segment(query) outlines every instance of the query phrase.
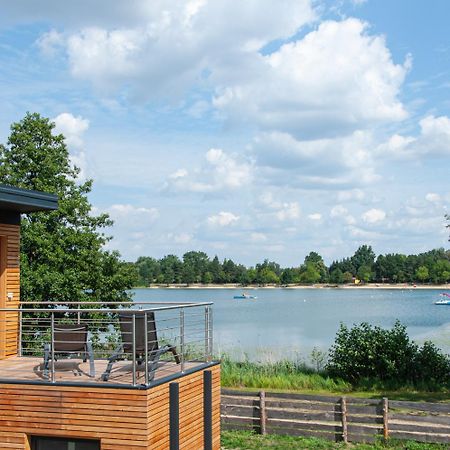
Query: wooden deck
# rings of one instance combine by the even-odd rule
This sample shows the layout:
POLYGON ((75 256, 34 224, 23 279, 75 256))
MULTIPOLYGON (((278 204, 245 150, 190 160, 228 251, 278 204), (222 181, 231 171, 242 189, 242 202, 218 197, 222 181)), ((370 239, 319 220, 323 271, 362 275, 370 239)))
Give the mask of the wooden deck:
MULTIPOLYGON (((107 364, 107 360, 95 360, 95 367, 96 375, 93 379, 89 375, 89 362, 84 363, 79 359, 60 359, 55 364, 55 382, 68 382, 85 383, 107 385, 117 384, 124 385, 132 385, 132 362, 128 361, 118 361, 114 364, 108 381, 106 382, 101 380, 101 375, 105 371, 107 364)), ((0 382, 29 381, 48 381, 43 374, 43 358, 14 356, 0 361, 0 382)), ((181 366, 171 361, 161 361, 155 373, 154 381, 171 375, 180 374, 181 366)), ((137 385, 145 383, 145 367, 137 365, 136 378, 137 385)), ((203 364, 202 362, 186 362, 184 368, 188 371, 203 364)))

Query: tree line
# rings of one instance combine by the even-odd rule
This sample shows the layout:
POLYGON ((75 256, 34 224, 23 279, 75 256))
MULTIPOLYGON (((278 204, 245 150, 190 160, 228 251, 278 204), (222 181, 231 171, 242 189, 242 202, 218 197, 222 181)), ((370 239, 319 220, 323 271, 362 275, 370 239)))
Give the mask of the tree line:
POLYGON ((180 258, 175 255, 167 255, 160 259, 142 256, 134 264, 138 277, 138 285, 147 286, 154 284, 221 284, 234 283, 244 285, 255 284, 259 285, 274 284, 279 285, 325 283, 339 284, 359 282, 396 283, 447 283, 450 279, 450 251, 442 248, 415 255, 406 255, 395 253, 376 256, 371 246, 362 244, 356 251, 353 256, 334 261, 328 267, 324 262, 322 256, 316 252, 310 252, 299 266, 282 268, 278 263, 267 260, 250 267, 237 263, 230 259, 219 260, 216 255, 211 259, 206 253, 199 251, 189 251, 180 258))

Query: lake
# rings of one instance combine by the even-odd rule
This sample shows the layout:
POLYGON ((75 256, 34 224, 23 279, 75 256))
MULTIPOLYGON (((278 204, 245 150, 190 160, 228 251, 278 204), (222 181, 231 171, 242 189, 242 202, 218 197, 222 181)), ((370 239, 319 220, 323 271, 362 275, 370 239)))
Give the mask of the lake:
POLYGON ((234 300, 232 296, 240 294, 242 290, 230 289, 134 289, 134 301, 183 301, 214 302, 213 310, 214 326, 214 350, 216 354, 228 353, 235 358, 243 358, 248 357, 253 360, 272 361, 282 358, 301 359, 308 361, 312 349, 316 347, 322 350, 327 350, 333 342, 341 321, 350 326, 355 323, 367 322, 384 327, 391 327, 398 318, 407 328, 409 335, 419 343, 429 339, 446 352, 450 352, 450 306, 437 306, 432 303, 439 299, 440 290, 385 289, 283 289, 251 289, 250 294, 258 296, 257 300, 234 300))

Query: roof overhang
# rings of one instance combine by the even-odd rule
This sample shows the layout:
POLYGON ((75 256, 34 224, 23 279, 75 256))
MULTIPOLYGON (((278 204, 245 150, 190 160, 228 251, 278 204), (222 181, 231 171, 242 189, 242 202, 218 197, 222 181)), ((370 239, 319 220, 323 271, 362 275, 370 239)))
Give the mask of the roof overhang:
POLYGON ((58 209, 58 199, 56 195, 37 191, 24 189, 0 184, 0 211, 15 213, 27 213, 39 211, 50 211, 58 209))

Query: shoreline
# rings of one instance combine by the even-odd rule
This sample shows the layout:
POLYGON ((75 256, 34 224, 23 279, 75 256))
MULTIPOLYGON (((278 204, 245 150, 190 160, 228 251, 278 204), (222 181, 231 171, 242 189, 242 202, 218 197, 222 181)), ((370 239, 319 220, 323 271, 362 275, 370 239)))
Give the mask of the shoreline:
POLYGON ((354 285, 354 284, 337 285, 329 284, 297 285, 251 285, 245 286, 229 283, 231 284, 192 284, 188 285, 184 284, 154 284, 150 286, 140 286, 132 289, 164 289, 168 290, 173 289, 212 289, 229 289, 247 291, 245 290, 264 289, 289 289, 293 290, 300 289, 372 289, 403 290, 450 290, 450 284, 428 285, 430 284, 417 284, 399 283, 395 284, 383 283, 371 283, 354 285))

